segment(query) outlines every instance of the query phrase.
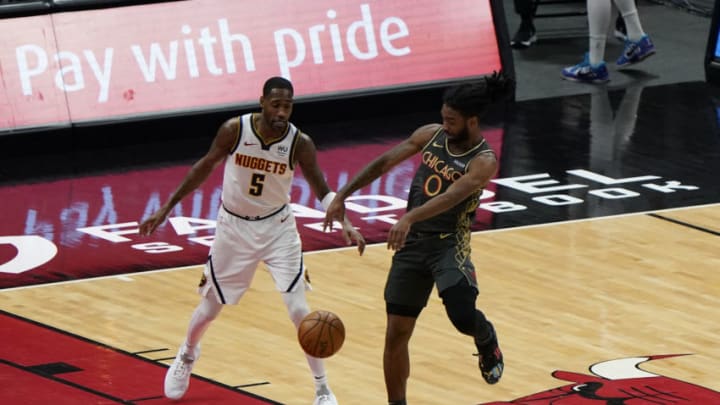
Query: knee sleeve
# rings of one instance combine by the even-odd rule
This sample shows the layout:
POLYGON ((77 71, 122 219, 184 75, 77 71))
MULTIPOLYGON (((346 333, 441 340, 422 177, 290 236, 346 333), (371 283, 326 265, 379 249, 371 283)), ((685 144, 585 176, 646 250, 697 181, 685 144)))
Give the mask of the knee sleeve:
POLYGON ((476 290, 468 285, 461 284, 446 289, 441 295, 448 317, 457 330, 463 334, 475 337, 482 335, 486 326, 487 322, 483 313, 475 308, 476 290))

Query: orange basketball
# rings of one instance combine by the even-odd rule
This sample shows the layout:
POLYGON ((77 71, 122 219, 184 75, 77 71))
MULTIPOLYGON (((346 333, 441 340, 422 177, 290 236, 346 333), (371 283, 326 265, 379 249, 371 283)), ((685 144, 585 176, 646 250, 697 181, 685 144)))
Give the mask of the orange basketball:
POLYGON ((335 314, 328 311, 318 310, 310 313, 302 320, 298 328, 298 341, 305 352, 309 355, 318 358, 327 358, 338 352, 343 344, 345 337, 345 328, 340 318, 335 314))

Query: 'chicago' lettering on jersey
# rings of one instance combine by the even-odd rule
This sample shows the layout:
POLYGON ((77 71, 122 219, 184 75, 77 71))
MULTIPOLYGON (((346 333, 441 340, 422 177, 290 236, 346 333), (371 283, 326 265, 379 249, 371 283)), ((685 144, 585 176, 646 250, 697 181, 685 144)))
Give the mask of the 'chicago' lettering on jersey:
POLYGON ((422 155, 423 163, 433 170, 436 173, 442 176, 446 180, 453 182, 460 178, 463 174, 463 173, 453 168, 452 166, 448 165, 446 161, 442 160, 436 155, 431 151, 425 151, 422 155))
POLYGON ((238 153, 235 153, 235 164, 239 166, 255 170, 258 170, 281 175, 284 174, 287 168, 287 164, 285 163, 272 161, 261 158, 246 155, 238 153))

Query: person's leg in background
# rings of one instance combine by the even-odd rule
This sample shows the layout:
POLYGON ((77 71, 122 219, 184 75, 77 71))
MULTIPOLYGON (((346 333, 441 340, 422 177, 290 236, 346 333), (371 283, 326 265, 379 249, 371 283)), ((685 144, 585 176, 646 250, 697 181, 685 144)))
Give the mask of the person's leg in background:
POLYGON ((589 54, 588 58, 590 64, 596 66, 604 62, 605 50, 607 39, 607 28, 611 20, 612 6, 611 0, 588 0, 587 5, 589 29, 589 54))
POLYGON ((520 26, 511 41, 511 47, 515 49, 525 49, 532 45, 537 39, 535 27, 533 22, 537 6, 534 0, 514 0, 515 13, 520 16, 521 20, 520 26))
POLYGON ((563 69, 562 74, 563 78, 568 80, 589 83, 606 83, 609 79, 608 71, 604 61, 605 48, 607 37, 608 26, 611 20, 612 8, 611 0, 587 0, 587 12, 589 28, 589 49, 585 56, 584 60, 578 64, 563 69))
POLYGON ((622 14, 618 11, 614 26, 613 34, 618 40, 623 42, 627 40, 627 30, 624 19, 623 20, 622 14))
POLYGON ((627 39, 631 41, 638 41, 645 35, 640 20, 635 0, 613 0, 616 8, 623 19, 626 29, 627 39))

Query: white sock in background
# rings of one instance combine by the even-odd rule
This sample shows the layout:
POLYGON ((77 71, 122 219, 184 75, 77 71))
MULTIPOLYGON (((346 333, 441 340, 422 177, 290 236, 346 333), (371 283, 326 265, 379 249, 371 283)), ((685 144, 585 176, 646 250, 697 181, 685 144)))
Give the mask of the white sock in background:
MULTIPOLYGON (((634 41, 640 40, 645 33, 644 32, 641 25, 638 12, 636 7, 635 0, 614 0, 617 7, 624 19, 627 30, 627 35, 629 40, 634 41)), ((589 0, 594 1, 596 0, 589 0)))
POLYGON ((587 6, 589 29, 589 61, 592 65, 596 65, 604 60, 605 49, 607 36, 607 30, 610 22, 612 10, 612 0, 587 0, 587 6))

